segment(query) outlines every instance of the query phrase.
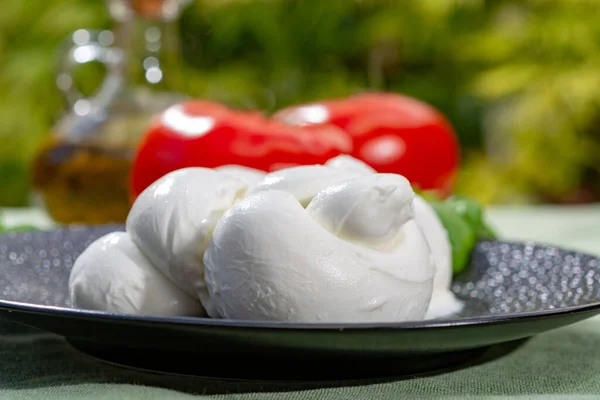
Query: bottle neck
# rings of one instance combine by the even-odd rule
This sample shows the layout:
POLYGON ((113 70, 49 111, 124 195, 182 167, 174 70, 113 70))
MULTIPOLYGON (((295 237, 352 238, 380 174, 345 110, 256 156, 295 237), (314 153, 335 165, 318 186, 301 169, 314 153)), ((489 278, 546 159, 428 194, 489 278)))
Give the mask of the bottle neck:
POLYGON ((167 91, 174 90, 173 75, 179 71, 181 64, 181 54, 179 46, 178 29, 178 18, 160 19, 147 19, 135 14, 126 20, 117 22, 116 30, 115 45, 124 50, 124 61, 122 73, 124 78, 128 85, 141 86, 154 90, 167 91))

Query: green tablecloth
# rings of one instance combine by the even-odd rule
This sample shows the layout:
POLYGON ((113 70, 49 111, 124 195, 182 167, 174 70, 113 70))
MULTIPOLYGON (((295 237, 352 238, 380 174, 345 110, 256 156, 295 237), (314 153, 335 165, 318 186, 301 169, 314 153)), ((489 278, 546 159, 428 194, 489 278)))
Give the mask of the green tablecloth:
MULTIPOLYGON (((600 398, 600 318, 596 318, 537 336, 509 355, 484 364, 438 375, 383 383, 367 383, 356 385, 341 381, 336 387, 321 388, 313 384, 293 388, 283 383, 224 381, 213 379, 179 377, 139 372, 103 363, 73 350, 59 337, 0 322, 0 399, 181 399, 202 398, 253 399, 361 399, 440 398, 449 399, 480 398, 492 399, 505 398, 528 399, 600 398)), ((600 255, 600 206, 566 208, 544 207, 520 208, 496 208, 489 210, 490 220, 504 237, 512 239, 527 239, 556 244, 600 255)), ((16 223, 29 222, 49 224, 41 214, 7 211, 7 221, 16 223)))

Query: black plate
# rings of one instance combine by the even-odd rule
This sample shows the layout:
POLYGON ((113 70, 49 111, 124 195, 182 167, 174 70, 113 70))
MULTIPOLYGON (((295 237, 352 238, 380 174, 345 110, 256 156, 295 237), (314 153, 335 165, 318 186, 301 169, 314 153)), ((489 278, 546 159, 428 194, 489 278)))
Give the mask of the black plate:
POLYGON ((179 373, 241 378, 300 379, 378 378, 417 373, 446 368, 481 356, 489 346, 512 342, 579 321, 600 313, 600 260, 592 256, 538 244, 485 241, 478 243, 473 253, 469 272, 455 279, 453 290, 466 304, 464 311, 448 319, 416 322, 373 324, 305 324, 217 320, 198 318, 122 315, 71 309, 68 297, 68 278, 73 261, 91 241, 108 232, 122 229, 120 225, 90 226, 0 236, 0 312, 5 318, 64 336, 76 347, 97 357, 140 368, 179 373), (310 361, 312 366, 300 372, 289 369, 300 361, 310 361))

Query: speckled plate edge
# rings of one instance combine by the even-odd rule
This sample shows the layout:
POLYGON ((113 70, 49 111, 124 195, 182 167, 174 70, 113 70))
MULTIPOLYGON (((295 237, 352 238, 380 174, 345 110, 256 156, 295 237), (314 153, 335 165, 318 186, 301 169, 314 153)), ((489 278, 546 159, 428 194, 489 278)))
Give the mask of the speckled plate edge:
MULTIPOLYGON (((574 306, 559 307, 552 309, 498 314, 473 317, 447 318, 429 320, 398 322, 351 323, 305 323, 216 319, 197 317, 161 316, 123 314, 36 304, 4 300, 0 299, 0 309, 9 312, 23 312, 37 314, 53 315, 58 317, 81 318, 96 320, 154 324, 175 324, 185 326, 198 326, 220 328, 234 328, 290 330, 342 331, 347 330, 355 331, 366 330, 423 330, 467 326, 496 325, 564 316, 575 314, 592 314, 579 319, 586 319, 600 312, 600 301, 574 306)), ((62 226, 36 231, 49 233, 59 230, 75 231, 99 228, 113 230, 124 230, 124 226, 120 224, 107 224, 103 225, 80 225, 62 226)), ((561 251, 571 252, 584 256, 599 259, 597 256, 586 253, 541 242, 527 241, 489 240, 484 242, 518 245, 548 246, 561 251)), ((0 236, 13 236, 17 233, 4 233, 0 236)))
POLYGON ((138 323, 163 324, 195 325, 219 328, 243 328, 299 330, 372 330, 427 329, 481 325, 494 325, 534 319, 549 318, 573 314, 579 314, 596 311, 600 314, 600 303, 596 303, 548 310, 484 316, 480 317, 468 317, 456 319, 445 319, 399 322, 363 323, 304 323, 234 320, 204 318, 200 317, 177 317, 147 316, 111 313, 61 307, 47 306, 0 300, 0 308, 10 312, 40 313, 64 317, 96 319, 138 323))

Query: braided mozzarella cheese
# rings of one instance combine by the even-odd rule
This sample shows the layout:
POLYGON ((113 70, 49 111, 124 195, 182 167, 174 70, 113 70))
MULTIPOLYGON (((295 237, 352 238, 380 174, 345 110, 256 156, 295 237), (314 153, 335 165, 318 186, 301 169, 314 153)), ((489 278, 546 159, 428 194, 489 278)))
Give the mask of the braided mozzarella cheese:
POLYGON ((211 303, 209 315, 221 318, 307 322, 372 322, 418 320, 424 318, 432 292, 434 266, 426 240, 414 219, 412 204, 414 194, 407 180, 403 176, 388 174, 355 177, 327 186, 312 198, 305 209, 302 204, 306 191, 297 197, 285 191, 263 188, 236 203, 218 222, 204 256, 205 277, 211 303))

